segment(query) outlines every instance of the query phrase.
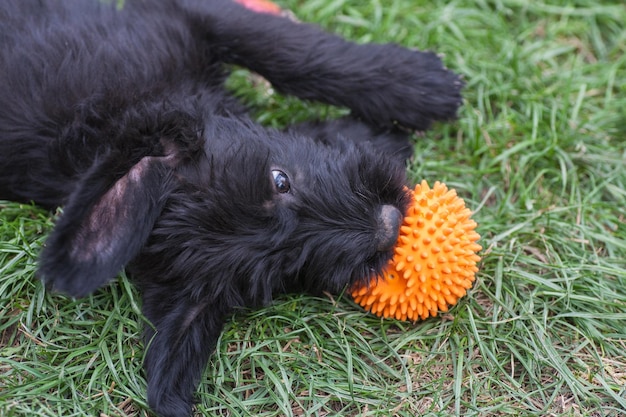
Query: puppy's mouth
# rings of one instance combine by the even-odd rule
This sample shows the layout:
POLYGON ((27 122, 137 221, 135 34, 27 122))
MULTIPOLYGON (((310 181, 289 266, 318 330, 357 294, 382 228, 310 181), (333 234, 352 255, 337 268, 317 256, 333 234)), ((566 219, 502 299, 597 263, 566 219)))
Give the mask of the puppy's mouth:
POLYGON ((377 218, 377 224, 374 235, 374 239, 375 251, 365 264, 365 273, 353 275, 351 285, 355 284, 355 280, 360 283, 364 284, 370 279, 379 275, 381 271, 392 257, 394 248, 397 242, 401 226, 404 218, 402 212, 395 206, 386 204, 381 206, 377 218))

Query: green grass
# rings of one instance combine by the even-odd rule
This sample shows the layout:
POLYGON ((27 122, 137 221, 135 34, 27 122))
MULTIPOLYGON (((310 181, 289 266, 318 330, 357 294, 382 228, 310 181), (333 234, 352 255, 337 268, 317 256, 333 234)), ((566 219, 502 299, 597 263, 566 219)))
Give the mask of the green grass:
MULTIPOLYGON (((466 76, 465 103, 455 124, 439 125, 416 140, 416 155, 408 170, 412 179, 442 180, 458 191, 475 213, 484 250, 476 285, 448 314, 415 324, 384 320, 368 315, 345 296, 333 298, 283 297, 264 310, 238 313, 228 324, 200 385, 198 414, 209 416, 622 416, 626 407, 626 8, 619 1, 571 0, 537 1, 505 0, 397 0, 365 2, 333 0, 281 0, 302 20, 315 22, 358 42, 390 42, 443 52, 446 65, 466 76)), ((52 225, 51 215, 34 207, 2 202, 0 211, 0 416, 146 416, 142 359, 140 299, 125 277, 87 299, 75 301, 45 292, 34 276, 36 255, 52 225)), ((291 121, 342 114, 343 110, 277 96, 261 86, 244 94, 246 101, 261 106, 256 117, 265 124, 281 126, 291 121)), ((234 88, 244 88, 251 77, 239 70, 230 81, 234 88)))

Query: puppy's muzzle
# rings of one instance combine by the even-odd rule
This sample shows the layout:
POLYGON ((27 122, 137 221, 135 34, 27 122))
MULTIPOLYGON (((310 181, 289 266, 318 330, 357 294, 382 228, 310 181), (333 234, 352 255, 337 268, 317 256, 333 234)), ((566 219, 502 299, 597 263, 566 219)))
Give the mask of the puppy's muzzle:
POLYGON ((395 207, 391 205, 383 205, 380 210, 378 221, 378 226, 376 234, 377 251, 382 252, 390 250, 395 244, 398 239, 399 229, 403 219, 402 213, 395 207))

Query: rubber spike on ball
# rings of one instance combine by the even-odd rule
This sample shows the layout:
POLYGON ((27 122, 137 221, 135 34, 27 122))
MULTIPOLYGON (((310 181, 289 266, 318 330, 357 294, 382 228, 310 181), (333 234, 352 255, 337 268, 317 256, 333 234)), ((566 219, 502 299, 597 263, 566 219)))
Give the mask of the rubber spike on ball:
POLYGON ((453 189, 448 189, 445 184, 437 181, 431 189, 425 180, 412 189, 413 201, 403 221, 393 257, 380 277, 373 278, 366 286, 353 288, 351 292, 355 301, 369 311, 379 316, 414 321, 434 316, 441 312, 445 312, 461 298, 473 284, 480 258, 477 253, 483 248, 477 242, 480 237, 475 230, 477 223, 470 218, 471 212, 453 189))

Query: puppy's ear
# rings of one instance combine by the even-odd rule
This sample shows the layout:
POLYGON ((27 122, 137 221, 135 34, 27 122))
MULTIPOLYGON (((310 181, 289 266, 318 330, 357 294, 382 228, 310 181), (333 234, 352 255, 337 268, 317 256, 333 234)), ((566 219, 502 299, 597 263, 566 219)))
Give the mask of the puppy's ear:
POLYGON ((145 156, 130 166, 121 166, 119 161, 126 159, 118 155, 109 155, 104 159, 97 161, 83 177, 71 195, 62 215, 47 241, 40 257, 39 274, 48 288, 76 297, 84 296, 100 287, 116 276, 131 259, 136 256, 146 241, 163 206, 171 183, 171 173, 166 164, 167 157, 145 156))

